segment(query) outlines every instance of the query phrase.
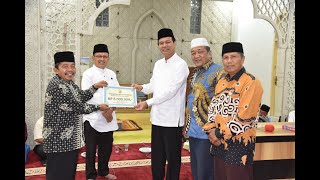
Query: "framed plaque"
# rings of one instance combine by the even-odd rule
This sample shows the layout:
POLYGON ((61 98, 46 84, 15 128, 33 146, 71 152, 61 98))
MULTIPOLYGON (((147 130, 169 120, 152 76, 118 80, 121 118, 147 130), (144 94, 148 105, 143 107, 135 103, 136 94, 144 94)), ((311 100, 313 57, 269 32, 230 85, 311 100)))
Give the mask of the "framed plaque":
POLYGON ((136 89, 132 88, 134 87, 116 86, 108 86, 103 88, 104 92, 103 102, 109 106, 110 107, 134 107, 137 103, 137 96, 136 89))

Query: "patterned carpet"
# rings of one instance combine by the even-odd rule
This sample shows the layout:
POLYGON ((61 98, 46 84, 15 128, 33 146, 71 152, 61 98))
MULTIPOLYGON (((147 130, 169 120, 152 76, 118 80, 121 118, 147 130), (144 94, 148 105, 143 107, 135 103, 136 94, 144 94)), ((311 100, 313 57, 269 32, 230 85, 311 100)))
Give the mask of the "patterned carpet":
MULTIPOLYGON (((113 151, 111 155, 109 165, 110 169, 114 169, 114 170, 122 168, 143 167, 148 167, 148 173, 151 174, 150 165, 151 167, 151 152, 144 153, 139 150, 140 148, 151 147, 151 143, 133 143, 129 145, 128 151, 125 151, 123 147, 126 144, 114 144, 113 151), (115 146, 120 146, 120 151, 116 154, 115 146)), ((27 162, 25 166, 25 177, 32 177, 32 176, 36 177, 39 175, 45 175, 46 168, 43 166, 39 160, 39 158, 32 150, 28 156, 27 162)), ((183 170, 186 174, 191 172, 190 165, 190 155, 188 150, 182 148, 182 163, 185 169, 183 170)), ((85 157, 82 156, 85 151, 85 147, 80 149, 78 160, 77 172, 85 171, 85 157)), ((96 157, 97 162, 98 157, 96 157)))
MULTIPOLYGON (((121 149, 119 153, 115 153, 115 148, 114 148, 110 159, 109 166, 112 171, 117 174, 118 180, 124 178, 122 179, 128 180, 128 175, 131 178, 135 179, 137 175, 131 173, 136 173, 142 171, 145 175, 143 179, 148 180, 151 175, 151 153, 143 153, 139 151, 139 148, 144 147, 150 147, 151 137, 151 130, 150 113, 117 113, 117 119, 123 120, 128 119, 134 120, 143 130, 129 131, 114 131, 114 145, 124 146, 124 144, 129 144, 129 151, 122 151, 121 149), (121 178, 120 172, 124 171, 129 174, 121 178)), ((42 166, 41 162, 40 162, 38 157, 32 151, 28 157, 27 163, 25 167, 25 179, 30 180, 44 180, 46 168, 42 166)), ((189 152, 183 148, 182 155, 181 178, 187 180, 192 179, 191 176, 190 159, 189 152)), ((81 156, 81 153, 85 151, 83 147, 79 154, 76 180, 85 179, 84 175, 85 169, 85 158, 81 156)))
MULTIPOLYGON (((109 163, 109 167, 112 168, 123 168, 127 167, 146 166, 150 166, 151 164, 151 159, 142 159, 140 160, 132 160, 114 161, 110 161, 109 163)), ((25 176, 28 177, 26 176, 44 175, 46 170, 46 167, 37 167, 35 168, 26 168, 25 171, 25 176)), ((85 169, 85 163, 82 163, 77 165, 77 171, 84 171, 85 169)), ((188 156, 184 157, 182 157, 182 163, 185 163, 190 162, 190 157, 188 156)), ((97 162, 96 165, 97 167, 97 162)))

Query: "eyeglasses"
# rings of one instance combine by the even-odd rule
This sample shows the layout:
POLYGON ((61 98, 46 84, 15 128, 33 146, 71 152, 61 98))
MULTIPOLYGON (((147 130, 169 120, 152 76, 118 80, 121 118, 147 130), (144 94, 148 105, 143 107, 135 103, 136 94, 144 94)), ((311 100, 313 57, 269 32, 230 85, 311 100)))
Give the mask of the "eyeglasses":
POLYGON ((226 61, 230 59, 231 60, 241 59, 241 55, 237 56, 235 55, 231 55, 229 56, 224 56, 223 55, 222 60, 226 61))
POLYGON ((99 58, 108 59, 110 57, 106 56, 96 55, 98 56, 94 56, 94 57, 99 58))

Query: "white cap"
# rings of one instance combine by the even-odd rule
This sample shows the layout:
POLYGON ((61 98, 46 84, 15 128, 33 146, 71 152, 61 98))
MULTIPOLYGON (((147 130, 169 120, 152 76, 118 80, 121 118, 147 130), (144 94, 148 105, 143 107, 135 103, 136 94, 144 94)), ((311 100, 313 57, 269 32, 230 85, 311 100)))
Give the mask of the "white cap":
POLYGON ((192 40, 191 43, 191 49, 198 46, 206 46, 210 47, 206 39, 204 38, 196 38, 192 40))

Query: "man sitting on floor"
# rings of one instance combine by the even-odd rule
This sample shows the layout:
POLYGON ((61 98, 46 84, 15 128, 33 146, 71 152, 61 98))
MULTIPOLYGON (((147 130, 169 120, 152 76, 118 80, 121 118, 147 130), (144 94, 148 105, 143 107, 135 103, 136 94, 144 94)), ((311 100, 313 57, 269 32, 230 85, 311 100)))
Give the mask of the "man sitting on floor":
POLYGON ((288 118, 288 122, 295 122, 295 110, 293 110, 289 113, 288 118))
POLYGON ((30 146, 31 145, 27 144, 27 141, 26 143, 28 135, 27 130, 27 126, 25 121, 25 164, 27 161, 27 157, 30 151, 30 146))
POLYGON ((34 140, 36 145, 35 146, 33 150, 34 150, 35 154, 37 154, 40 158, 41 162, 45 167, 46 165, 47 157, 45 152, 43 150, 43 138, 42 134, 43 128, 43 115, 42 117, 38 119, 35 125, 34 130, 34 140))

